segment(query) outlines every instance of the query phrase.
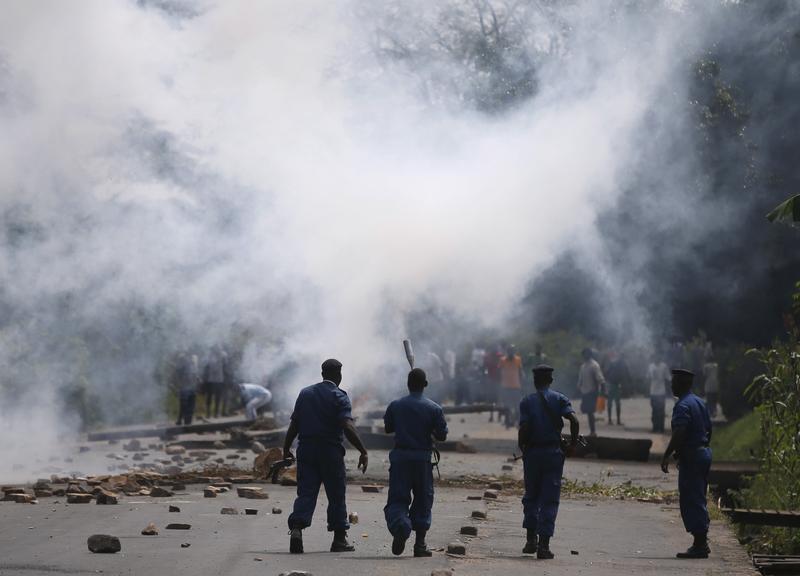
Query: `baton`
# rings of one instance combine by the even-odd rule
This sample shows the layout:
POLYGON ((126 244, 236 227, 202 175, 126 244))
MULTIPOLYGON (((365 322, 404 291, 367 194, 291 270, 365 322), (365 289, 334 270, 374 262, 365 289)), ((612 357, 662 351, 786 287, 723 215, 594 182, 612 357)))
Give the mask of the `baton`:
POLYGON ((407 360, 411 368, 414 369, 415 359, 413 349, 411 343, 409 339, 403 340, 403 344, 407 360))

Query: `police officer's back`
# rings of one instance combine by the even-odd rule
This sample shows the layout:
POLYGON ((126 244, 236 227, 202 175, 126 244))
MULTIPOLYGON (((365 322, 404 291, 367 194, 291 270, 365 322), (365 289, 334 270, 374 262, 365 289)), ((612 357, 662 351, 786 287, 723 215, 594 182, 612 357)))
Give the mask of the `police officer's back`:
POLYGON ((291 447, 295 438, 299 437, 297 456, 297 495, 293 511, 288 520, 290 532, 290 553, 303 553, 302 529, 310 527, 320 487, 324 484, 328 498, 327 520, 328 530, 335 532, 330 551, 336 552, 351 551, 355 548, 347 542, 347 532, 349 525, 345 499, 346 479, 344 460, 345 449, 342 443, 345 436, 360 451, 359 468, 365 471, 367 466, 367 453, 353 425, 350 400, 345 392, 338 387, 341 382, 341 363, 334 359, 328 359, 322 365, 323 381, 302 390, 298 396, 284 444, 284 458, 292 459, 291 447))
POLYGON ((527 543, 522 553, 536 553, 539 559, 554 558, 549 546, 550 539, 553 535, 560 497, 560 490, 565 454, 561 444, 561 431, 564 417, 570 421, 571 449, 578 443, 579 423, 568 398, 559 392, 551 389, 553 367, 541 364, 533 369, 534 383, 537 390, 523 399, 520 404, 520 424, 518 442, 523 454, 525 485, 525 494, 523 498, 524 518, 523 526, 527 532, 527 543))
POLYGON ((415 558, 432 556, 425 542, 425 536, 430 527, 434 493, 431 460, 434 438, 441 441, 446 439, 448 430, 441 406, 422 395, 428 383, 425 372, 420 369, 413 369, 408 376, 409 394, 390 403, 384 415, 385 431, 395 435, 395 445, 390 454, 390 480, 389 493, 384 511, 388 529, 393 536, 392 552, 396 555, 401 555, 412 530, 416 532, 414 551, 415 558))

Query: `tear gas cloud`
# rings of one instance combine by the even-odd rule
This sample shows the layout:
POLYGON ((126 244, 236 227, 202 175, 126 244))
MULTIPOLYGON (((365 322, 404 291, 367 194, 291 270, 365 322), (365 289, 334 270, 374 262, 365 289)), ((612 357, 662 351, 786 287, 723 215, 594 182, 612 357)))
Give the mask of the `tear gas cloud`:
MULTIPOLYGON (((382 365, 404 363, 400 341, 415 330, 405 320, 423 301, 480 326, 498 326, 512 314, 532 280, 567 250, 589 255, 598 245, 597 215, 613 206, 646 154, 667 149, 670 136, 685 123, 686 69, 704 48, 702 28, 715 18, 715 4, 654 0, 647 9, 609 0, 564 2, 384 2, 94 1, 71 3, 40 1, 6 3, 0 25, 0 207, 4 231, 0 253, 0 355, 9 402, 3 407, 4 434, 27 435, 18 413, 48 439, 59 432, 64 387, 98 397, 106 421, 119 421, 118 413, 151 414, 161 406, 160 361, 177 348, 247 339, 243 374, 258 379, 289 359, 301 362, 292 386, 313 382, 324 357, 341 358, 349 385, 377 378, 382 365)), ((663 175, 662 198, 677 194, 691 166, 691 149, 683 149, 663 175)), ((636 338, 648 340, 649 331, 622 287, 610 286, 620 299, 612 313, 626 314, 636 338)), ((603 258, 595 258, 597 275, 603 277, 603 258)))

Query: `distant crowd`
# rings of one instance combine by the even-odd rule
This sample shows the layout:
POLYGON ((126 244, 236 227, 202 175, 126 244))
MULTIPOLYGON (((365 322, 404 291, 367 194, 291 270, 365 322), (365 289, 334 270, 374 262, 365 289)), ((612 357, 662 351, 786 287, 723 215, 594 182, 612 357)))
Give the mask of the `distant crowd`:
MULTIPOLYGON (((642 353, 633 354, 621 348, 610 347, 601 351, 586 348, 568 364, 579 367, 574 381, 559 383, 563 391, 574 390, 573 396, 580 398, 580 410, 588 420, 590 434, 596 433, 596 413, 606 413, 609 424, 622 425, 621 398, 642 393, 650 397, 653 432, 665 432, 666 401, 670 394, 671 370, 681 366, 690 366, 697 375, 697 388, 704 397, 712 417, 716 416, 719 391, 719 367, 715 360, 711 343, 688 347, 678 341, 661 346, 643 362, 642 353)), ((518 408, 520 400, 533 390, 532 369, 538 365, 552 363, 541 344, 535 344, 529 353, 520 353, 514 344, 499 343, 488 346, 476 346, 459 354, 446 346, 440 354, 430 350, 418 357, 418 365, 425 370, 433 399, 439 403, 450 402, 457 404, 483 403, 491 405, 490 421, 497 419, 509 428, 516 426, 519 420, 518 408)), ((199 399, 204 403, 204 417, 230 416, 244 408, 247 419, 254 420, 265 408, 289 410, 286 385, 279 373, 255 383, 246 382, 240 377, 241 354, 227 352, 221 345, 213 345, 203 355, 188 351, 176 353, 171 379, 178 401, 178 425, 192 424, 199 399)))

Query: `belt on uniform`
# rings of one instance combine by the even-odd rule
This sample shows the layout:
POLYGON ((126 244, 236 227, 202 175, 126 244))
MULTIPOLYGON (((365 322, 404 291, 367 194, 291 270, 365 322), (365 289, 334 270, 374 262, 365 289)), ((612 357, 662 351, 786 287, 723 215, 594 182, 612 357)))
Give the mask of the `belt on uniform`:
POLYGON ((433 448, 417 448, 419 447, 414 448, 395 444, 394 449, 399 450, 418 451, 422 451, 431 452, 433 448))
POLYGON ((526 446, 529 448, 543 448, 560 447, 561 445, 559 441, 551 441, 553 442, 539 443, 530 443, 526 446))

